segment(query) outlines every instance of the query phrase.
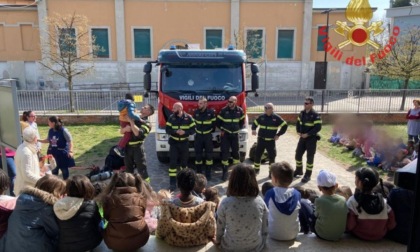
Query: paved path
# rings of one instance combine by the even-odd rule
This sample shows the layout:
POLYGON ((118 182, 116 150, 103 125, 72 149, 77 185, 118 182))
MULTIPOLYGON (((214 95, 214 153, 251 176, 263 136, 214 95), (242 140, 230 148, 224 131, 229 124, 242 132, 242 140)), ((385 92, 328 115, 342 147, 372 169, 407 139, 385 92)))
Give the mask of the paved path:
MULTIPOLYGON (((312 180, 303 186, 306 188, 311 188, 316 189, 316 177, 320 169, 324 169, 332 172, 336 174, 338 183, 342 185, 350 186, 350 188, 354 188, 354 174, 341 165, 331 160, 323 154, 317 151, 315 158, 312 180)), ((145 145, 147 157, 147 163, 149 175, 151 178, 152 187, 156 190, 164 188, 168 188, 169 182, 168 172, 167 172, 169 164, 160 163, 157 159, 155 152, 154 132, 152 132, 147 139, 145 145)), ((280 137, 276 144, 277 152, 277 156, 276 161, 287 161, 295 168, 295 151, 298 141, 298 137, 295 131, 294 127, 290 127, 287 133, 280 137)), ((224 195, 227 186, 227 182, 220 181, 221 173, 220 165, 216 164, 217 167, 213 170, 212 179, 208 184, 210 186, 217 186, 221 195, 224 195)), ((257 177, 259 184, 261 185, 268 180, 268 162, 261 165, 261 169, 259 174, 257 177)), ((252 143, 256 142, 256 137, 251 135, 250 137, 248 147, 252 146, 252 143)), ((248 158, 249 149, 245 163, 253 164, 248 158)), ((301 184, 299 179, 294 181, 292 185, 301 184)), ((306 167, 306 156, 304 156, 303 162, 306 167)))

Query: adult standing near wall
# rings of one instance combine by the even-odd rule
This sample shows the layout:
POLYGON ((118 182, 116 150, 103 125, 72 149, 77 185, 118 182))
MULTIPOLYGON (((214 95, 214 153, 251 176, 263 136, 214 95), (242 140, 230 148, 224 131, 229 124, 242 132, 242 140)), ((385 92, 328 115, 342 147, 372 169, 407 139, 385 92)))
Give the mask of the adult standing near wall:
POLYGON ((56 161, 57 167, 51 173, 57 176, 60 169, 64 180, 69 177, 69 168, 74 167, 75 165, 73 147, 72 137, 70 133, 63 125, 61 119, 56 116, 51 116, 48 120, 48 125, 50 128, 48 134, 48 139, 38 141, 44 143, 49 143, 47 154, 52 154, 56 161))
POLYGON ((36 131, 31 127, 27 127, 23 132, 23 143, 19 145, 16 151, 15 157, 16 171, 16 176, 14 188, 15 195, 19 195, 21 190, 26 186, 35 186, 36 182, 41 178, 40 171, 39 162, 37 154, 37 147, 36 145, 38 140, 36 131))
MULTIPOLYGON (((271 103, 267 103, 264 107, 265 113, 261 115, 256 119, 254 121, 252 127, 252 135, 257 135, 256 129, 259 127, 258 133, 257 144, 255 155, 254 164, 254 168, 257 174, 260 171, 261 159, 264 150, 267 150, 269 161, 269 166, 275 162, 276 154, 276 142, 279 138, 279 137, 285 133, 288 127, 287 123, 278 115, 274 113, 274 105, 271 103)), ((269 170, 269 177, 271 177, 271 170, 269 170)))
POLYGON ((176 190, 176 180, 178 164, 178 158, 180 161, 181 170, 187 168, 189 153, 189 146, 188 137, 194 133, 195 128, 195 124, 192 116, 184 112, 182 103, 178 102, 173 105, 173 112, 168 119, 166 125, 166 132, 169 136, 169 141, 170 148, 169 152, 170 158, 170 166, 168 171, 170 179, 170 190, 176 190))
POLYGON ((314 156, 316 152, 317 141, 319 140, 318 132, 321 130, 322 125, 322 121, 320 115, 313 109, 314 101, 312 97, 305 97, 304 108, 299 114, 296 125, 296 130, 300 138, 297 145, 295 157, 296 163, 296 169, 294 173, 294 177, 299 177, 297 176, 303 175, 303 168, 302 157, 306 150, 307 157, 307 161, 305 174, 302 179, 302 183, 306 183, 310 180, 313 168, 314 162, 314 156))
POLYGON ((406 117, 408 120, 407 126, 408 140, 412 140, 416 143, 420 142, 419 141, 420 127, 420 99, 414 99, 413 102, 414 107, 408 111, 406 117))
POLYGON ((197 173, 201 173, 203 164, 203 149, 205 156, 205 175, 208 181, 211 179, 211 172, 213 164, 213 151, 212 132, 214 132, 216 121, 215 111, 207 107, 208 103, 207 99, 205 97, 201 97, 198 102, 198 109, 196 109, 193 115, 194 120, 196 125, 195 129, 195 133, 196 131, 194 144, 195 152, 195 164, 197 173))
POLYGON ((232 152, 233 165, 240 163, 239 144, 239 131, 244 127, 245 121, 245 115, 241 107, 236 105, 237 101, 237 97, 231 96, 228 100, 228 104, 222 109, 217 117, 216 123, 218 128, 221 130, 221 150, 223 171, 222 176, 222 180, 226 180, 227 178, 228 169, 230 153, 230 148, 232 152))
POLYGON ((151 130, 151 126, 148 120, 149 116, 153 115, 154 111, 154 107, 148 103, 140 109, 140 115, 141 121, 131 119, 128 115, 126 118, 130 125, 122 129, 120 133, 132 132, 131 137, 129 141, 125 147, 125 151, 124 162, 126 167, 126 171, 133 174, 136 167, 138 172, 144 180, 150 183, 150 179, 147 170, 146 161, 146 157, 144 149, 144 142, 151 130))

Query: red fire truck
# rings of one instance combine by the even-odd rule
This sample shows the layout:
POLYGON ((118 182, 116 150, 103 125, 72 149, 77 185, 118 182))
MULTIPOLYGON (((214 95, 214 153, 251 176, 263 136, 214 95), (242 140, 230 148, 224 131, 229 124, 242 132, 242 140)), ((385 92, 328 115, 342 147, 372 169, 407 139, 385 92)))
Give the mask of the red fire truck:
MULTIPOLYGON (((165 131, 166 121, 172 112, 173 103, 179 102, 183 103, 184 111, 190 114, 197 108, 197 101, 202 96, 206 97, 208 101, 208 107, 213 108, 217 113, 225 106, 230 96, 237 96, 237 104, 246 112, 246 97, 248 92, 256 92, 259 85, 258 67, 255 63, 247 61, 245 53, 241 50, 235 50, 231 47, 227 49, 207 50, 179 50, 172 48, 169 50, 160 50, 157 61, 147 62, 144 67, 144 88, 146 92, 145 97, 152 93, 156 93, 158 97, 158 101, 156 129, 156 151, 159 162, 167 162, 169 159, 169 151, 168 136, 165 131), (152 90, 151 79, 151 75, 153 64, 157 65, 157 85, 156 89, 152 90), (251 74, 251 89, 246 91, 246 70, 247 64, 250 64, 251 74)), ((240 145, 240 156, 242 162, 245 158, 247 148, 248 132, 247 128, 243 128, 239 133, 240 145)), ((220 132, 216 130, 213 134, 214 152, 217 158, 220 156, 220 132)), ((194 136, 190 136, 190 156, 194 156, 194 150, 193 146, 194 136)), ((246 126, 248 123, 248 118, 246 118, 246 126)))

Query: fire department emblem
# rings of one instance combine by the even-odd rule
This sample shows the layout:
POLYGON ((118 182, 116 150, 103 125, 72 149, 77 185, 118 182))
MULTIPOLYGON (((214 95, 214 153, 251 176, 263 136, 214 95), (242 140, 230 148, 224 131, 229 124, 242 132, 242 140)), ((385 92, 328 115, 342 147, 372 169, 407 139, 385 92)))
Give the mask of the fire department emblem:
POLYGON ((338 45, 340 49, 350 44, 358 46, 363 46, 368 44, 377 49, 379 49, 380 45, 369 38, 372 32, 374 37, 380 34, 385 30, 382 26, 383 22, 379 21, 372 22, 370 26, 367 26, 373 15, 373 12, 370 5, 368 0, 351 0, 348 5, 346 11, 346 17, 352 24, 348 25, 347 22, 337 21, 336 22, 337 27, 335 28, 335 32, 348 39, 338 45))

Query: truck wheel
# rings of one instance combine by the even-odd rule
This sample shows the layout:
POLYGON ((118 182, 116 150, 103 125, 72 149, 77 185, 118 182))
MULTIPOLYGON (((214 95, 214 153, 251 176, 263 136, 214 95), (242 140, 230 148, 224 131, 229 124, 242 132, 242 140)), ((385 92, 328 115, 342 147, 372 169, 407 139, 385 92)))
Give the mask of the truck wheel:
POLYGON ((159 162, 164 163, 169 163, 169 161, 170 161, 168 156, 167 153, 163 152, 157 152, 157 157, 159 162))
POLYGON ((240 152, 240 162, 244 162, 246 157, 246 152, 240 152))

